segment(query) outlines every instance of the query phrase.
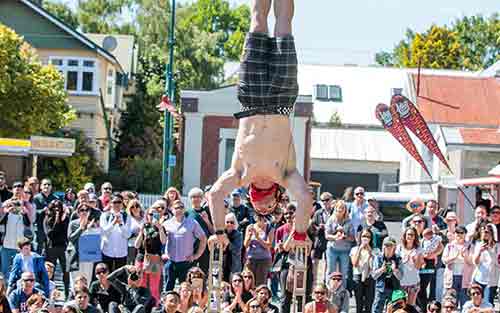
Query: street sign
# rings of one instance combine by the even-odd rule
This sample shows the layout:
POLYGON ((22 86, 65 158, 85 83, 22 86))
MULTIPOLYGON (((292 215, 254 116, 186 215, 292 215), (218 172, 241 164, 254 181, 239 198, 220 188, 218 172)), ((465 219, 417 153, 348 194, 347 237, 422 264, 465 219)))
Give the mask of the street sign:
POLYGON ((50 156, 70 156, 75 152, 76 144, 75 139, 63 138, 48 137, 38 136, 33 136, 30 138, 31 142, 31 148, 30 153, 33 154, 43 155, 50 156))
POLYGON ((28 140, 16 139, 4 138, 0 138, 0 154, 15 155, 21 155, 26 156, 30 152, 31 142, 28 140))
POLYGON ((172 167, 176 165, 176 155, 169 155, 168 166, 172 167))

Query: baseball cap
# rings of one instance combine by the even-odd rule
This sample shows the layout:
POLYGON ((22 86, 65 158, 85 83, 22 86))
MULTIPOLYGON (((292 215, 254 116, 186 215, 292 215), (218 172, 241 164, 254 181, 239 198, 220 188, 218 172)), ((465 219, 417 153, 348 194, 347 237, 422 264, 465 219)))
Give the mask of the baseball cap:
POLYGON ((340 272, 332 272, 329 276, 330 279, 335 278, 343 278, 343 274, 340 272))
POLYGON ((405 291, 397 289, 399 290, 393 290, 391 297, 391 303, 394 303, 400 300, 407 299, 407 293, 405 291))
POLYGON ((383 241, 383 245, 385 246, 392 245, 396 245, 396 243, 397 243, 395 238, 391 237, 386 237, 383 241))

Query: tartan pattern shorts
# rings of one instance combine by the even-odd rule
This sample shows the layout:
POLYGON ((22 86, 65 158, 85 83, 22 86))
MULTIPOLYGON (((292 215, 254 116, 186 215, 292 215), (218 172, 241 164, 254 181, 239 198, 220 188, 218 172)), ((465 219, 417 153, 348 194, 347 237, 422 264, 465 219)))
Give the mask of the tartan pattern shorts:
POLYGON ((270 38, 267 34, 259 33, 249 33, 246 38, 240 67, 238 93, 238 98, 242 106, 242 111, 235 114, 235 118, 240 118, 260 114, 274 114, 289 115, 293 110, 298 93, 297 72, 297 56, 293 36, 289 36, 277 38, 270 38))

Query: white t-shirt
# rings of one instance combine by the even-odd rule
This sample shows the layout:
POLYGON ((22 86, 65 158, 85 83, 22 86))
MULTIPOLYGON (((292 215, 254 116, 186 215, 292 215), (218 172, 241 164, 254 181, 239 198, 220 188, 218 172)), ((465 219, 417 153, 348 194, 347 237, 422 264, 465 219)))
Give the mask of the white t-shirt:
MULTIPOLYGON (((475 269, 473 275, 473 279, 479 283, 485 285, 490 285, 490 277, 493 273, 494 268, 493 267, 497 261, 497 250, 496 246, 493 248, 487 249, 481 253, 480 258, 479 264, 475 266, 475 269)), ((474 255, 478 254, 482 245, 482 241, 477 241, 474 247, 474 255)))
POLYGON ((398 245, 396 250, 396 254, 400 256, 402 260, 401 261, 401 268, 402 276, 400 282, 401 286, 412 286, 420 283, 420 279, 419 270, 413 261, 413 258, 421 254, 421 249, 420 248, 408 250, 399 245, 398 245))
POLYGON ((465 247, 465 243, 464 245, 459 245, 455 243, 448 243, 443 252, 443 258, 445 257, 452 256, 456 256, 456 257, 452 262, 450 265, 453 275, 462 275, 465 263, 465 261, 461 253, 462 248, 465 247))

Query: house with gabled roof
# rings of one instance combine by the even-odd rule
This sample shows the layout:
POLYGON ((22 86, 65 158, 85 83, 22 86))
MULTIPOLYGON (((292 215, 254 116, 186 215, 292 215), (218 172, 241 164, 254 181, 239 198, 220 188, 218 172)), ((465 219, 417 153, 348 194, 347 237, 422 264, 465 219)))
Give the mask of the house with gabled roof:
MULTIPOLYGON (((110 159, 109 150, 112 146, 121 111, 127 107, 123 96, 133 75, 133 66, 129 66, 135 58, 129 47, 134 46, 133 37, 127 36, 126 45, 122 44, 123 40, 115 40, 116 46, 105 49, 98 37, 88 36, 74 29, 50 13, 37 3, 29 0, 1 0, 0 5, 0 22, 13 30, 24 38, 36 51, 42 63, 54 65, 64 76, 69 105, 75 109, 78 117, 69 127, 84 131, 90 145, 94 149, 96 157, 104 171, 108 171, 110 159)), ((108 41, 114 41, 112 36, 108 41)))

